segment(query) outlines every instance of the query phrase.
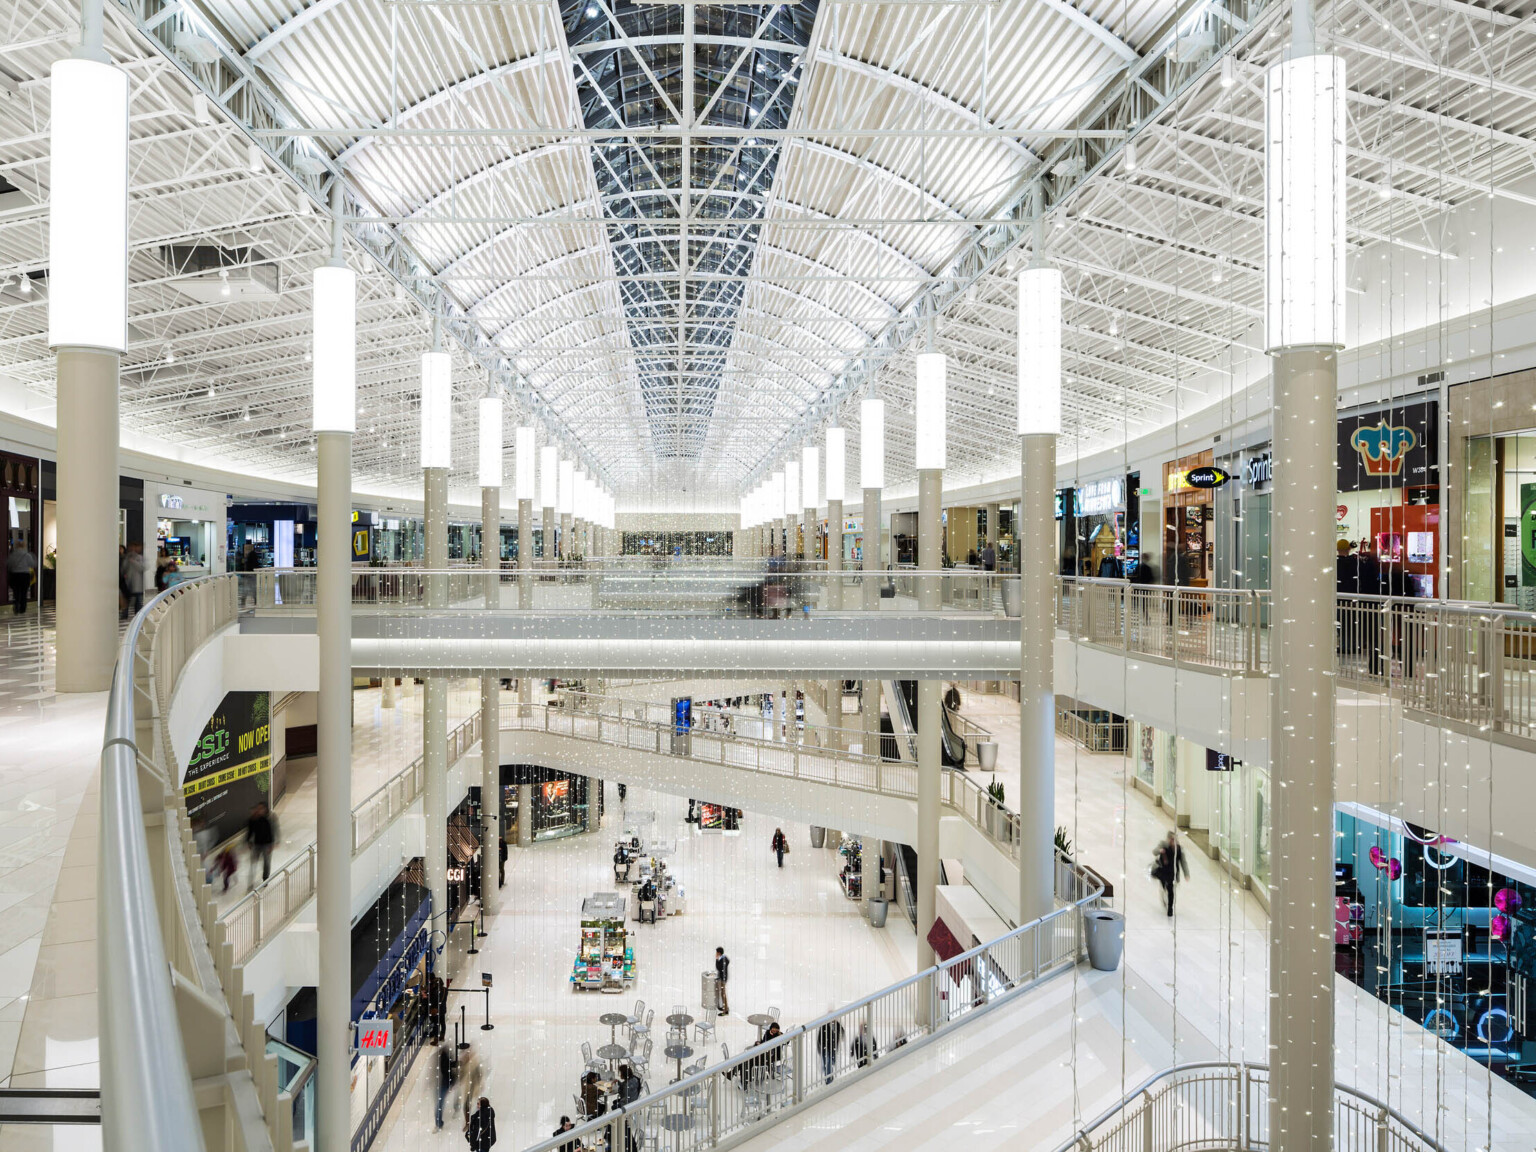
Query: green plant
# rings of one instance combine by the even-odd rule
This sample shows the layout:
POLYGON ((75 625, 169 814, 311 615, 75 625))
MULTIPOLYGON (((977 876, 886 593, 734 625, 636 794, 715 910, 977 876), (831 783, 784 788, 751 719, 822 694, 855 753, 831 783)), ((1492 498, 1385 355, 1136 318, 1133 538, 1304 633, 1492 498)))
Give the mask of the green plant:
POLYGON ((1070 856, 1072 852, 1072 842, 1067 833, 1065 826, 1056 826, 1054 837, 1054 842, 1056 850, 1065 856, 1070 856))
POLYGON ((999 806, 1003 806, 1005 794, 1002 782, 994 779, 987 785, 987 792, 992 801, 999 806))

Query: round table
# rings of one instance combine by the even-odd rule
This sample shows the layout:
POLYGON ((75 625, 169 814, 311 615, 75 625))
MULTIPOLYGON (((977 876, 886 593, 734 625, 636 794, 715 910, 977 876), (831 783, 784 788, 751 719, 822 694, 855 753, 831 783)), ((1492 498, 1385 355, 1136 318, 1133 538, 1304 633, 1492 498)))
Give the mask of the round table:
POLYGON ((598 1049, 596 1054, 599 1058, 607 1060, 611 1064, 616 1061, 629 1056, 628 1049, 624 1046, 613 1042, 598 1049))
POLYGON ((687 1013, 674 1013, 665 1017, 666 1022, 676 1028, 685 1029, 694 1022, 694 1017, 687 1013))
POLYGON ((670 1131, 681 1131, 690 1128, 693 1122, 691 1116, 686 1112, 670 1112, 663 1117, 661 1123, 662 1127, 670 1131))
POLYGON ((763 1034, 770 1025, 775 1022, 775 1018, 765 1013, 759 1013, 747 1016, 747 1022, 754 1025, 757 1029, 759 1039, 761 1039, 763 1034))
POLYGON ((629 1016, 621 1012, 606 1012, 599 1017, 599 1022, 611 1027, 610 1043, 616 1043, 616 1027, 629 1023, 629 1016))
POLYGON ((685 1044, 676 1044, 665 1047, 664 1057, 674 1059, 677 1064, 677 1075, 676 1080, 682 1080, 682 1060, 693 1055, 695 1050, 685 1044))

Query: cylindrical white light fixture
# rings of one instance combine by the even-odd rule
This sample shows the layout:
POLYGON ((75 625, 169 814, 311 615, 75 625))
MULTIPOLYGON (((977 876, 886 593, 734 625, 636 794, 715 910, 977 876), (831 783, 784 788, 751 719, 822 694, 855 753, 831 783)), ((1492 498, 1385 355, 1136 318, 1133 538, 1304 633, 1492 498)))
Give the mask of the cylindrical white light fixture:
POLYGON ((819 451, 815 446, 807 445, 802 450, 802 466, 801 470, 802 486, 802 507, 810 510, 819 506, 819 451))
POLYGON ((865 489, 882 489, 884 485, 885 408, 883 399, 867 398, 861 401, 860 432, 860 475, 861 487, 865 489))
POLYGON ((801 485, 800 464, 798 460, 791 460, 786 462, 784 470, 783 499, 783 515, 787 516, 796 514, 802 506, 800 502, 802 494, 801 485))
POLYGON ((1061 306, 1062 280, 1060 270, 1050 267, 1030 267, 1019 273, 1017 370, 1018 378, 1018 431, 1020 435, 1043 434, 1060 435, 1062 426, 1061 411, 1062 382, 1061 306))
POLYGON ((479 403, 479 483, 482 488, 500 488, 503 483, 503 444, 502 433, 503 403, 500 397, 482 397, 479 403))
POLYGON ((1287 59, 1271 67, 1266 78, 1266 349, 1341 348, 1345 344, 1346 258, 1345 229, 1346 184, 1345 113, 1345 62, 1340 56, 1318 54, 1287 59))
POLYGON ((424 468, 451 468, 451 357, 447 352, 430 351, 423 354, 421 360, 421 409, 420 466, 424 468))
POLYGON ((532 501, 536 495, 537 466, 535 440, 535 429, 530 426, 518 426, 515 436, 515 467, 516 499, 532 501))
POLYGON ((540 472, 539 477, 540 507, 552 509, 557 505, 559 460, 557 448, 553 446, 544 446, 540 453, 540 472))
POLYGON ((785 476, 782 470, 773 473, 768 483, 766 494, 766 513, 769 520, 779 520, 784 514, 784 504, 785 476))
POLYGON ((571 505, 573 515, 579 519, 590 519, 587 498, 587 478, 584 470, 576 470, 573 475, 571 505))
POLYGON ((50 82, 51 122, 49 173, 49 265, 48 338, 50 347, 86 347, 121 352, 126 350, 128 124, 129 82, 127 73, 108 63, 69 57, 53 63, 50 82))
POLYGON ((561 459, 559 463, 558 470, 558 476, 556 510, 560 516, 573 514, 573 495, 575 468, 574 461, 561 459))
POLYGON ((916 355, 915 426, 915 467, 920 470, 936 469, 941 470, 946 467, 946 359, 943 353, 926 352, 916 355))
POLYGON ((840 502, 845 499, 846 445, 846 430, 839 426, 828 429, 826 436, 825 485, 825 496, 828 502, 836 501, 840 502))
POLYGON ((325 265, 315 269, 312 296, 313 336, 312 360, 313 380, 313 427, 315 432, 356 432, 356 278, 351 269, 343 266, 325 265))

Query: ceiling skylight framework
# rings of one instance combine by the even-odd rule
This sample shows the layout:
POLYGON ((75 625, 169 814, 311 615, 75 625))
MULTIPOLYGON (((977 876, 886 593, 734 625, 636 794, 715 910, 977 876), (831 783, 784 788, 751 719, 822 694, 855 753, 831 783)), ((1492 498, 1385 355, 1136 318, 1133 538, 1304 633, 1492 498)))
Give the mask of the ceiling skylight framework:
MULTIPOLYGON (((122 379, 124 428, 276 476, 309 472, 309 273, 328 256, 327 188, 338 177, 345 187, 349 260, 359 274, 357 475, 364 486, 417 486, 419 358, 437 315, 454 358, 456 483, 473 486, 475 403, 488 386, 509 395, 510 414, 612 487, 709 483, 746 491, 838 416, 856 445, 860 396, 886 397, 889 483, 912 480, 911 354, 928 329, 948 359, 949 471, 957 481, 1006 469, 1012 460, 1016 270, 1026 258, 1036 209, 1048 215, 1048 254, 1063 276, 1065 423, 1079 446, 1115 442, 1204 402, 1210 371, 1261 345, 1262 72, 1284 49, 1284 8, 1267 0, 962 0, 835 0, 735 7, 562 0, 112 0, 107 48, 131 77, 129 346, 122 379), (225 297, 196 282, 225 269, 242 289, 225 297)), ((1442 0, 1344 0, 1319 6, 1319 33, 1347 62, 1351 250, 1442 261, 1442 213, 1482 198, 1536 206, 1527 176, 1536 135, 1536 42, 1522 29, 1529 5, 1479 7, 1442 0)), ((24 389, 28 411, 52 403, 52 363, 46 345, 48 67, 73 48, 75 0, 0 0, 1 70, 17 92, 1 102, 0 257, 0 373, 24 389)))

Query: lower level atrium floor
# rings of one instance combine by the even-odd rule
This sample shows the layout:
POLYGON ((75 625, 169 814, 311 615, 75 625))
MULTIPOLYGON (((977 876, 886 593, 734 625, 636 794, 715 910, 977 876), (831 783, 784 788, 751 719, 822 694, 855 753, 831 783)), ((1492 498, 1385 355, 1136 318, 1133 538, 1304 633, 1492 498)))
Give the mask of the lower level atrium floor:
MULTIPOLYGON (((859 902, 846 898, 838 881, 842 857, 832 848, 811 848, 809 828, 747 811, 737 832, 702 831, 686 822, 687 800, 635 787, 628 788, 627 812, 656 812, 655 841, 676 844, 666 862, 683 894, 685 912, 654 924, 629 922, 637 978, 622 996, 573 990, 569 979, 579 940, 581 902, 587 895, 615 890, 611 858, 624 821, 615 785, 609 783, 603 828, 596 832, 509 850, 500 912, 491 919, 478 956, 465 957, 463 977, 478 991, 482 971, 494 975, 490 1004, 495 1030, 482 1032, 483 998, 477 994, 452 999, 468 1001, 469 1040, 482 1091, 498 1110, 498 1146, 519 1149, 550 1136, 564 1114, 576 1118, 574 1098, 583 1069, 582 1042, 596 1049, 609 1042, 610 1028, 597 1020, 604 1012, 631 1012, 637 998, 656 1011, 649 1086, 660 1087, 675 1078, 677 1062, 663 1058, 665 1018, 678 1005, 700 1018, 701 974, 712 969, 716 946, 730 956, 729 1014, 718 1021, 715 1040, 690 1045, 711 1064, 720 1063, 722 1043, 736 1054, 758 1038, 746 1016, 778 1007, 786 1029, 898 981, 915 970, 916 944, 910 924, 895 908, 886 929, 871 929, 859 902), (779 826, 792 844, 780 870, 770 845, 779 826)), ((413 1152, 425 1141, 452 1147, 462 1145, 461 1118, 446 1118, 442 1133, 435 1132, 436 1050, 424 1048, 375 1148, 413 1152)), ((620 885, 632 911, 635 892, 620 885)))

